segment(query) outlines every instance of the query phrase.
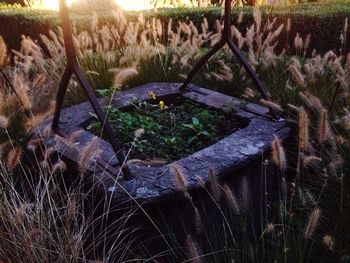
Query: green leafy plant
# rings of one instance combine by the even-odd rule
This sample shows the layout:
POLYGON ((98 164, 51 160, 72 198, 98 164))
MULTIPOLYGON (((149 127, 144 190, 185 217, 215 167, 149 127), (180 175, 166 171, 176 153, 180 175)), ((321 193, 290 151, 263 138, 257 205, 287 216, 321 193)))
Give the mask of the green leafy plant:
MULTIPOLYGON (((164 102, 155 100, 148 102, 134 102, 132 111, 125 111, 109 106, 107 107, 108 119, 112 124, 117 136, 122 142, 125 148, 134 147, 130 157, 145 160, 164 159, 164 161, 169 161, 179 159, 195 152, 216 142, 226 135, 232 132, 238 127, 238 123, 230 116, 218 111, 211 109, 207 109, 196 103, 188 100, 182 103, 177 99, 174 103, 168 106, 162 106, 164 102), (144 129, 144 133, 142 137, 135 140, 134 132, 139 129, 144 129)), ((95 120, 86 128, 97 134, 101 134, 101 124, 97 121, 96 116, 92 114, 95 120)))

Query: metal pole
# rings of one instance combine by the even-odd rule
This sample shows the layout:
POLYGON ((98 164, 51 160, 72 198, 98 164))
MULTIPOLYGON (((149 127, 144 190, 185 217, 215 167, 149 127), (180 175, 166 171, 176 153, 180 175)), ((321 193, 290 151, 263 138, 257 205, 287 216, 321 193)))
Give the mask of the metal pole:
POLYGON ((126 159, 122 146, 115 136, 113 130, 108 121, 105 114, 98 101, 94 93, 93 89, 88 82, 80 68, 79 64, 76 57, 72 31, 69 16, 69 12, 65 0, 59 0, 60 10, 60 14, 67 58, 67 65, 60 84, 56 99, 56 104, 52 126, 55 131, 59 128, 59 120, 65 95, 68 87, 69 82, 73 74, 77 77, 79 83, 84 90, 98 118, 102 125, 103 134, 105 134, 109 140, 120 164, 122 167, 123 174, 125 180, 131 179, 131 174, 129 168, 125 163, 126 159))
MULTIPOLYGON (((211 57, 215 54, 223 47, 227 44, 240 63, 244 68, 255 84, 263 99, 270 101, 271 99, 268 93, 254 70, 251 66, 248 61, 233 41, 231 31, 231 8, 232 0, 225 0, 224 26, 222 34, 222 38, 219 43, 214 46, 209 52, 200 59, 189 74, 187 78, 180 87, 181 91, 188 90, 195 91, 188 87, 188 85, 196 75, 203 66, 208 62, 211 57)), ((275 119, 279 119, 278 114, 272 109, 270 109, 270 113, 275 119)))

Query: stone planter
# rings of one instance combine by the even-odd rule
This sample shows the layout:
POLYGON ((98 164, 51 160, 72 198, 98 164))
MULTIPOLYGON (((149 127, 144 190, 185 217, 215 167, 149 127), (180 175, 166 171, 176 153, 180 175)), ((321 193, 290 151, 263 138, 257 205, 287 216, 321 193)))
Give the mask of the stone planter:
MULTIPOLYGON (((179 84, 161 83, 153 83, 122 92, 113 98, 112 102, 113 106, 120 108, 126 107, 136 99, 141 100, 149 100, 149 91, 155 91, 159 98, 176 95, 193 100, 218 110, 229 111, 242 123, 242 128, 211 146, 180 160, 176 161, 186 178, 188 190, 199 189, 208 179, 208 170, 212 169, 218 177, 236 177, 235 172, 249 167, 260 155, 262 151, 266 152, 269 148, 275 135, 284 140, 288 135, 289 130, 284 121, 275 121, 267 117, 268 109, 264 107, 192 85, 199 92, 180 92, 178 88, 179 84)), ((92 163, 89 169, 93 174, 95 184, 99 190, 111 195, 114 202, 119 203, 133 200, 141 203, 183 198, 182 189, 177 184, 173 173, 172 164, 154 167, 136 164, 129 164, 133 177, 130 181, 123 180, 118 168, 119 164, 109 143, 98 137, 99 147, 103 151, 97 161, 92 163)), ((58 152, 66 158, 74 162, 78 162, 79 154, 76 149, 82 150, 95 136, 84 128, 91 119, 89 114, 92 110, 88 102, 62 110, 60 129, 66 137, 74 135, 75 149, 59 142, 53 137, 49 139, 48 144, 56 148, 58 152)), ((105 104, 105 99, 100 99, 100 104, 105 104)), ((44 128, 50 123, 48 122, 40 127, 44 128)))

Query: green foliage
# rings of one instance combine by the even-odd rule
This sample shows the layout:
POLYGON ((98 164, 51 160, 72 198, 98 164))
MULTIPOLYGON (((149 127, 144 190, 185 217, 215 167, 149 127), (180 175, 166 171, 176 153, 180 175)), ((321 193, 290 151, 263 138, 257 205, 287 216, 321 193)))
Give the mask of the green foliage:
MULTIPOLYGON (((286 22, 287 18, 291 18, 292 26, 289 39, 290 45, 298 32, 305 37, 308 33, 312 32, 312 39, 310 47, 322 52, 339 48, 338 34, 340 34, 345 18, 350 16, 350 6, 347 0, 340 0, 342 1, 322 2, 312 3, 275 7, 270 14, 270 7, 261 7, 262 17, 277 17, 277 23, 286 22)), ((10 7, 6 6, 0 7, 0 24, 5 24, 8 26, 0 28, 0 33, 4 38, 10 49, 19 49, 20 45, 20 37, 22 34, 30 36, 35 39, 39 39, 39 34, 46 34, 50 29, 54 29, 60 23, 58 13, 53 11, 37 10, 33 10, 16 7, 10 7)), ((221 9, 217 7, 211 7, 207 8, 188 8, 160 9, 155 13, 152 11, 143 11, 145 18, 160 18, 166 26, 170 18, 173 20, 175 26, 177 21, 192 20, 197 27, 205 17, 209 22, 210 27, 215 27, 215 20, 221 18, 221 9)), ((78 29, 89 29, 91 21, 91 10, 81 10, 77 9, 72 12, 71 17, 78 29)), ((252 7, 245 7, 243 8, 236 8, 232 11, 233 15, 233 20, 236 21, 238 15, 241 11, 245 14, 245 19, 239 26, 240 29, 245 29, 251 25, 253 20, 252 11, 252 7)), ((106 11, 100 4, 98 10, 104 21, 113 23, 114 17, 110 10, 106 11)), ((136 20, 140 12, 131 11, 125 13, 128 20, 136 20)), ((283 48, 285 43, 280 43, 283 48)))
MULTIPOLYGON (((132 158, 147 160, 162 159, 166 161, 176 160, 189 155, 216 142, 224 136, 234 131, 238 124, 229 116, 217 111, 201 107, 200 105, 190 101, 186 101, 181 104, 178 98, 173 104, 165 105, 164 110, 155 100, 150 102, 138 102, 134 103, 134 108, 130 111, 123 111, 109 106, 107 107, 108 117, 113 126, 118 138, 121 140, 126 149, 134 146, 134 150, 130 153, 132 158), (139 138, 135 138, 134 132, 139 129, 144 129, 144 134, 139 138)), ((98 134, 101 134, 101 125, 98 121, 94 121, 88 128, 98 134)))

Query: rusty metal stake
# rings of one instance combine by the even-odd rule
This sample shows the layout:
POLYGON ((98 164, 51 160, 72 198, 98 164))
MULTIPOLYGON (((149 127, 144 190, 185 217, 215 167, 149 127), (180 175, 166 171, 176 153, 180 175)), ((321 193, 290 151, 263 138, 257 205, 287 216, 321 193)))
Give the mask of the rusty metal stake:
MULTIPOLYGON (((184 83, 180 86, 180 90, 184 91, 187 90, 192 90, 188 85, 196 75, 199 71, 209 60, 216 53, 227 44, 231 50, 237 58, 241 64, 250 76, 254 82, 263 99, 270 101, 271 99, 268 93, 265 89, 259 78, 245 57, 241 52, 232 39, 231 26, 231 6, 232 0, 225 0, 224 28, 222 33, 222 37, 220 41, 206 54, 199 60, 190 73, 184 83)), ((279 119, 278 114, 272 109, 270 109, 270 113, 275 119, 279 119)))
POLYGON ((58 130, 59 126, 59 119, 65 95, 71 78, 73 73, 84 90, 98 118, 102 125, 103 132, 109 140, 119 162, 122 167, 123 174, 125 180, 131 179, 131 174, 129 168, 126 164, 126 158, 122 147, 120 143, 114 135, 113 130, 108 121, 105 114, 100 105, 96 97, 92 88, 84 76, 83 72, 81 70, 76 57, 72 31, 67 6, 64 0, 59 0, 60 14, 64 38, 67 60, 67 64, 57 93, 56 104, 52 126, 53 130, 58 130))

